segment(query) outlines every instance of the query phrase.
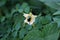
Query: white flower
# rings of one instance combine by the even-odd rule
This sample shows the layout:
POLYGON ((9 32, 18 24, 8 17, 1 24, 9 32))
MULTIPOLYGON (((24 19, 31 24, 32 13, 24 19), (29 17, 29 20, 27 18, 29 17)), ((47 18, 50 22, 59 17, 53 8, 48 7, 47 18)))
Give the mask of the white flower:
POLYGON ((29 14, 24 13, 24 15, 23 15, 26 19, 25 18, 24 23, 26 23, 30 25, 31 25, 35 22, 35 18, 38 16, 34 15, 30 12, 29 14))

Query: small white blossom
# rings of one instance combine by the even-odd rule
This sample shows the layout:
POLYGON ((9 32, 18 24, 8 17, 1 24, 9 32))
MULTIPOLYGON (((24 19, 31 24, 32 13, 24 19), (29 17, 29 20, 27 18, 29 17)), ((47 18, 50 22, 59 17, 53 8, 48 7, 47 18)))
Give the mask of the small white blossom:
POLYGON ((35 22, 35 18, 38 16, 34 15, 30 12, 29 14, 25 14, 25 12, 23 16, 27 19, 24 20, 24 23, 26 23, 30 25, 31 25, 35 22), (29 19, 30 21, 27 20, 29 19), (28 18, 30 17, 30 19, 28 18))

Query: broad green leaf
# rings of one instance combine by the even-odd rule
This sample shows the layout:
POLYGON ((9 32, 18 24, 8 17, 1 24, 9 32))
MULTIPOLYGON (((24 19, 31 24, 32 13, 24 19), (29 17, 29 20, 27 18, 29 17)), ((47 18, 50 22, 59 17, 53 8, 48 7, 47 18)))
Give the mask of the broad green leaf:
POLYGON ((59 35, 58 26, 57 28, 57 23, 53 22, 54 23, 47 24, 46 27, 45 25, 43 30, 42 33, 44 34, 45 38, 45 40, 58 40, 59 35))
POLYGON ((40 21, 41 15, 40 13, 39 16, 37 16, 33 25, 34 29, 41 29, 42 27, 42 25, 40 21))
POLYGON ((30 31, 29 32, 24 38, 23 40, 57 40, 59 36, 57 24, 55 23, 52 23, 48 24, 45 26, 44 27, 41 31, 37 30, 34 30, 34 29, 30 31))
POLYGON ((51 35, 57 32, 58 34, 58 30, 57 23, 51 22, 53 23, 46 24, 48 25, 42 26, 45 28, 41 30, 44 30, 41 32, 45 34, 45 36, 51 35), (47 33, 47 34, 46 35, 46 33, 47 33))
POLYGON ((40 29, 42 26, 42 24, 47 24, 51 22, 51 16, 50 15, 46 15, 45 17, 39 15, 36 19, 34 23, 36 28, 40 29))
POLYGON ((43 40, 58 40, 59 34, 57 33, 53 33, 55 34, 45 37, 45 39, 43 40))
POLYGON ((51 17, 52 19, 51 15, 48 14, 44 17, 47 17, 45 18, 51 22, 51 17))
POLYGON ((19 37, 20 39, 24 38, 24 36, 27 32, 27 30, 25 29, 21 29, 19 32, 19 37))
POLYGON ((47 15, 46 17, 40 17, 40 20, 41 24, 46 24, 50 23, 50 21, 52 20, 48 19, 47 15))
POLYGON ((60 15, 60 11, 58 11, 53 14, 54 15, 60 15))
POLYGON ((59 3, 60 1, 60 0, 38 0, 44 3, 50 7, 55 9, 60 10, 60 5, 56 3, 59 3))
POLYGON ((55 17, 52 19, 56 22, 57 22, 59 28, 60 26, 60 18, 56 17, 55 17))
POLYGON ((23 40, 41 40, 40 37, 40 31, 38 30, 33 30, 31 31, 25 36, 23 40))

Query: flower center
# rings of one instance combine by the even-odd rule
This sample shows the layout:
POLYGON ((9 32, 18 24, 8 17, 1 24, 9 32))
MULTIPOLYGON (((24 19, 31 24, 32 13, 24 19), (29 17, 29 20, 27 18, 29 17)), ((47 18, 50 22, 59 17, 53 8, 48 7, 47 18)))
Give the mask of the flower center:
POLYGON ((31 21, 31 17, 29 15, 27 20, 28 20, 29 23, 31 21))

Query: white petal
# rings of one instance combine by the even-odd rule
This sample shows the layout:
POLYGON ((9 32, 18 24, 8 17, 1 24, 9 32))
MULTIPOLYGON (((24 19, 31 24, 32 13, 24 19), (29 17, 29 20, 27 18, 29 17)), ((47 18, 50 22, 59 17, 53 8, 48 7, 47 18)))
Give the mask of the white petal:
POLYGON ((24 22, 25 23, 29 24, 30 23, 26 20, 28 19, 25 19, 24 22))
POLYGON ((24 22, 25 23, 28 21, 25 19, 24 22))
POLYGON ((35 17, 30 23, 29 21, 29 25, 32 25, 35 21, 35 17))
POLYGON ((36 15, 35 17, 37 17, 36 15))
POLYGON ((29 15, 24 13, 24 15, 22 16, 26 17, 29 15))

